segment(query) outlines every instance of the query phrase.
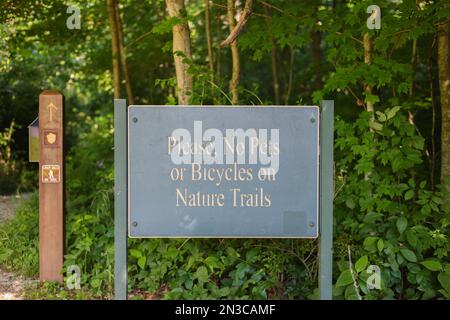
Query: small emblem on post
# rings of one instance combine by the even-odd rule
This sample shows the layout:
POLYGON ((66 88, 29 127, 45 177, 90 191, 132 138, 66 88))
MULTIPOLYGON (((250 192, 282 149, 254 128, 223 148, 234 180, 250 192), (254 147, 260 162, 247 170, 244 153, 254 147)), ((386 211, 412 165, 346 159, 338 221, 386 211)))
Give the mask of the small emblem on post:
POLYGON ((59 165, 42 165, 42 175, 41 173, 42 179, 42 183, 60 183, 60 170, 61 172, 60 167, 59 165))
POLYGON ((43 135, 44 139, 44 146, 49 147, 57 147, 59 146, 58 139, 58 130, 44 130, 43 135))

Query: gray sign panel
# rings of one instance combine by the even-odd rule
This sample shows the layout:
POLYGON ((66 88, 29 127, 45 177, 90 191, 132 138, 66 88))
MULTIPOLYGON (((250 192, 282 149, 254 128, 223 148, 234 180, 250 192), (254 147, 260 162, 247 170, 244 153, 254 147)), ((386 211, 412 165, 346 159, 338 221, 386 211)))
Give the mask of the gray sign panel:
POLYGON ((219 106, 130 106, 128 113, 128 193, 129 237, 265 237, 314 238, 318 236, 319 112, 316 106, 291 107, 267 106, 262 107, 244 106, 239 107, 219 106))

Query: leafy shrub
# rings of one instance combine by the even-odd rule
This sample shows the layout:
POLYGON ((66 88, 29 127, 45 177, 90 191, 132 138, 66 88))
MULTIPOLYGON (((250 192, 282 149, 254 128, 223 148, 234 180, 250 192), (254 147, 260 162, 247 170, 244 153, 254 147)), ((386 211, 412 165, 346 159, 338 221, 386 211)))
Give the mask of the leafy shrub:
POLYGON ((3 132, 0 132, 0 194, 9 194, 15 191, 17 187, 17 183, 19 172, 17 169, 17 163, 13 157, 11 148, 14 141, 13 138, 13 134, 16 128, 16 124, 13 120, 8 128, 5 128, 3 132))
POLYGON ((38 215, 38 196, 35 192, 28 201, 21 204, 17 210, 14 218, 4 223, 0 224, 0 264, 10 269, 16 270, 26 276, 37 276, 39 271, 38 244, 38 234, 39 230, 38 215))
POLYGON ((397 107, 377 113, 376 119, 372 119, 372 114, 364 111, 355 122, 349 123, 337 118, 335 147, 336 157, 336 189, 338 193, 335 199, 334 213, 336 224, 335 255, 338 259, 337 263, 340 274, 334 291, 336 298, 357 299, 347 257, 347 245, 351 245, 353 256, 358 258, 354 271, 363 296, 367 299, 392 298, 399 299, 412 299, 449 298, 450 260, 448 254, 450 247, 448 236, 450 232, 450 209, 443 186, 437 186, 436 190, 432 191, 427 181, 427 169, 422 167, 424 160, 424 140, 397 107), (381 290, 368 290, 366 282, 368 275, 365 268, 370 264, 378 266, 381 271, 381 290))
POLYGON ((36 189, 37 184, 36 173, 31 172, 26 168, 25 164, 20 161, 18 156, 13 152, 14 134, 18 127, 14 120, 13 120, 8 128, 5 128, 3 132, 0 132, 0 194, 11 194, 17 191, 31 191, 36 189))

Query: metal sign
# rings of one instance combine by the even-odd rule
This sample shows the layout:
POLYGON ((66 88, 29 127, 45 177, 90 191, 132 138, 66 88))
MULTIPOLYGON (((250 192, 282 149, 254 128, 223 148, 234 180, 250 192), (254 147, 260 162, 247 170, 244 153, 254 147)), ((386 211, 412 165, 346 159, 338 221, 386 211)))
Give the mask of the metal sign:
POLYGON ((319 174, 319 112, 316 106, 287 107, 273 106, 256 107, 204 106, 130 106, 128 114, 128 152, 129 236, 134 237, 263 237, 317 238, 318 234, 319 174))
POLYGON ((40 145, 39 134, 39 121, 38 117, 28 126, 29 134, 29 162, 39 162, 40 145))
POLYGON ((310 237, 319 237, 318 246, 319 263, 318 284, 320 300, 332 300, 333 178, 333 135, 334 101, 322 101, 319 112, 317 107, 228 107, 127 106, 124 99, 114 99, 114 159, 115 185, 114 218, 115 278, 114 283, 115 299, 127 299, 128 293, 127 274, 127 233, 133 237, 310 237), (204 198, 204 193, 209 193, 209 197, 204 198))

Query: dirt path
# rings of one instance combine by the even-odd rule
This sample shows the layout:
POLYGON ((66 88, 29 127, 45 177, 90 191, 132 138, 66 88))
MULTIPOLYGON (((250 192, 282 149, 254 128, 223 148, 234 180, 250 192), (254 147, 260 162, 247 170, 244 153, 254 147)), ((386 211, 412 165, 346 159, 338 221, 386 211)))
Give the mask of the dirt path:
POLYGON ((0 268, 0 300, 21 300, 21 291, 26 281, 21 277, 8 272, 4 271, 0 268))
MULTIPOLYGON (((21 277, 5 271, 0 268, 0 300, 20 300, 20 293, 26 281, 21 277)), ((30 196, 26 194, 22 196, 0 196, 0 224, 12 218, 16 209, 22 201, 26 200, 30 196)))

